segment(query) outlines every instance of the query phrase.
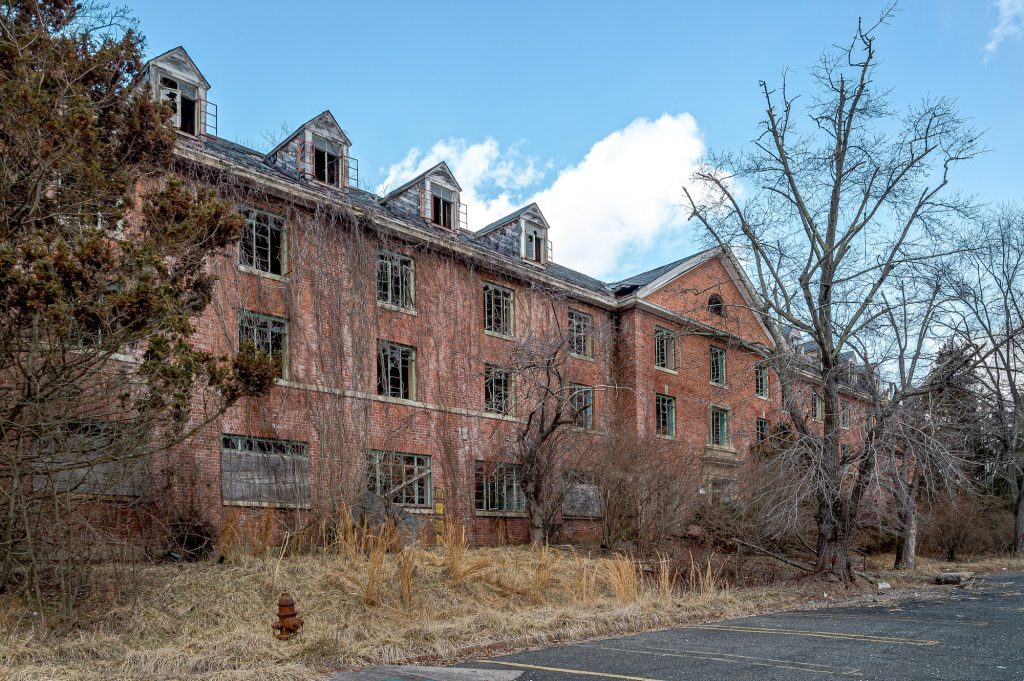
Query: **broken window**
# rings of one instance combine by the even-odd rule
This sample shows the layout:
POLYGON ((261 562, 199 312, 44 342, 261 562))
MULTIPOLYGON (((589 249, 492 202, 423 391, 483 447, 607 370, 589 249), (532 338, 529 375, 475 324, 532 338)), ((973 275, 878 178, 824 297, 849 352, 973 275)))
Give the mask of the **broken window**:
POLYGON ((509 289, 493 284, 484 284, 484 312, 485 330, 497 334, 510 337, 514 335, 513 324, 513 291, 509 289))
POLYGON ((415 348, 384 341, 378 341, 377 374, 378 379, 377 390, 378 395, 394 398, 415 400, 415 348))
POLYGON ((717 347, 711 347, 709 352, 710 358, 710 383, 724 387, 726 384, 726 353, 725 349, 717 347))
POLYGON ((823 421, 823 402, 816 391, 812 391, 812 398, 811 411, 812 419, 816 421, 823 421))
POLYGON ((541 263, 545 262, 546 250, 546 245, 545 230, 539 227, 528 225, 525 231, 523 258, 541 263))
POLYGON ((718 478, 711 481, 711 494, 714 499, 723 503, 728 503, 732 501, 734 497, 734 492, 735 484, 732 479, 718 478))
POLYGON ((435 224, 447 228, 453 228, 453 209, 455 198, 455 192, 438 186, 432 186, 430 195, 431 203, 431 221, 435 224))
POLYGON ((850 419, 849 404, 847 401, 843 400, 840 405, 840 424, 842 428, 850 428, 850 419))
POLYGON ((486 365, 485 370, 484 399, 486 412, 512 416, 514 410, 513 387, 513 374, 510 370, 491 365, 486 365))
POLYGON ((767 440, 769 435, 769 423, 767 419, 761 418, 756 419, 756 442, 763 442, 767 440))
POLYGON ((313 177, 318 181, 334 186, 340 186, 342 174, 341 169, 341 160, 343 156, 343 149, 341 145, 316 136, 313 136, 313 177))
POLYGON ((491 463, 478 460, 475 467, 475 509, 482 511, 511 512, 525 512, 525 498, 521 483, 521 466, 516 464, 502 463, 491 463))
POLYGON ((599 518, 604 516, 605 505, 603 496, 595 475, 591 472, 575 469, 570 469, 565 472, 562 511, 563 517, 582 518, 599 518))
POLYGON ((430 455, 423 455, 376 451, 371 450, 367 456, 367 489, 372 493, 386 499, 392 503, 410 506, 430 506, 432 502, 432 482, 431 459, 430 455))
POLYGON ((656 434, 669 437, 675 437, 675 398, 657 393, 656 398, 656 434))
POLYGON ((767 365, 758 362, 755 366, 755 388, 756 396, 767 399, 769 396, 769 377, 767 365))
POLYGON ((592 387, 576 384, 571 386, 570 401, 570 406, 573 412, 574 426, 588 430, 593 430, 594 420, 593 408, 594 390, 592 387))
POLYGON ((570 350, 571 354, 581 357, 592 357, 592 337, 593 317, 588 314, 574 310, 569 310, 568 316, 570 343, 570 350))
POLYGON ((713 406, 709 408, 709 444, 722 447, 728 446, 730 442, 728 427, 728 420, 729 413, 727 409, 721 407, 713 406))
POLYGON ((713 294, 708 298, 707 308, 710 313, 717 316, 725 316, 725 306, 722 298, 718 294, 713 294))
POLYGON ((171 78, 163 75, 160 79, 160 101, 170 103, 172 110, 171 125, 176 128, 191 135, 195 135, 198 127, 197 121, 198 115, 198 87, 189 83, 171 78))
POLYGON ((239 314, 238 329, 238 341, 240 346, 246 342, 251 342, 256 348, 268 354, 275 360, 278 377, 287 378, 287 337, 288 323, 285 319, 244 310, 239 314))
POLYGON ((285 271, 285 238, 284 221, 281 217, 255 209, 246 209, 246 223, 243 229, 239 247, 239 266, 255 271, 275 275, 282 275, 285 271))
POLYGON ((377 256, 377 300, 382 303, 410 310, 414 309, 414 262, 412 258, 398 253, 380 249, 377 256))
POLYGON ((237 505, 274 506, 308 508, 310 504, 311 474, 307 443, 225 434, 222 436, 221 463, 222 498, 225 503, 237 505))
POLYGON ((655 327, 655 366, 659 368, 675 371, 675 335, 670 331, 660 327, 655 327))

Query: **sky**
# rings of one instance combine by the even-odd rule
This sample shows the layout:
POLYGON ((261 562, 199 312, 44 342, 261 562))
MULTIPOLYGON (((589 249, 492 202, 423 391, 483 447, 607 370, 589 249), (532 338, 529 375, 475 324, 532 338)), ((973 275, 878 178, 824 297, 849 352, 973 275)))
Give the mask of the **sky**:
MULTIPOLYGON (((368 2, 127 0, 148 42, 147 57, 183 45, 211 84, 209 99, 218 105, 218 135, 265 151, 323 109, 330 109, 351 138, 363 188, 382 193, 443 159, 449 163, 461 185, 473 230, 535 200, 550 223, 555 261, 612 282, 687 255, 697 249, 698 228, 686 220, 681 189, 704 152, 747 149, 764 114, 757 82, 778 83, 787 69, 791 84, 805 92, 808 69, 828 46, 849 41, 859 17, 877 18, 884 2, 760 2, 520 0, 514 3, 470 2, 368 2)), ((895 18, 878 32, 879 82, 892 89, 891 102, 906 107, 927 97, 950 96, 974 127, 985 131, 986 154, 962 167, 954 177, 956 187, 992 204, 1024 199, 1019 159, 1024 157, 1024 0, 904 0, 895 18)))

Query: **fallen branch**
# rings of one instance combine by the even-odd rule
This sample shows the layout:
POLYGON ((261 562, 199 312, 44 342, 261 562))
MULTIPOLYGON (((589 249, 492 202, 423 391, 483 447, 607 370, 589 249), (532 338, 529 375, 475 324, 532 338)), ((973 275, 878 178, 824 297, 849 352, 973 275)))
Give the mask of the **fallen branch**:
POLYGON ((814 568, 801 564, 789 559, 782 555, 755 545, 745 542, 736 538, 731 538, 735 544, 743 546, 762 554, 780 561, 791 566, 807 572, 814 572, 814 568))

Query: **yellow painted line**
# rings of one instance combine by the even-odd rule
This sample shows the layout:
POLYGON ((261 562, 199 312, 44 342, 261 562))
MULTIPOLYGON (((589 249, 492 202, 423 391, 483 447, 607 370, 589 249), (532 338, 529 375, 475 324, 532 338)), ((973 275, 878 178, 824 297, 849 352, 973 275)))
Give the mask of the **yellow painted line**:
POLYGON ((954 619, 924 619, 898 616, 882 615, 878 616, 865 613, 863 614, 841 614, 837 613, 829 614, 824 611, 820 614, 808 612, 804 613, 799 613, 795 612, 785 613, 781 616, 787 616, 791 615, 823 619, 834 618, 883 620, 890 621, 901 621, 931 624, 956 624, 968 626, 975 626, 982 627, 991 625, 991 623, 986 621, 976 622, 954 619))
POLYGON ((939 641, 867 635, 838 632, 831 632, 806 630, 748 627, 717 625, 704 625, 689 627, 693 629, 726 631, 748 633, 786 635, 851 640, 876 643, 890 643, 923 646, 937 645, 939 641))
POLYGON ((519 668, 570 674, 585 676, 591 676, 632 681, 661 681, 663 680, 643 677, 616 674, 584 670, 560 668, 542 666, 493 660, 478 660, 477 662, 488 664, 502 665, 519 668))
POLYGON ((863 676, 858 670, 842 670, 832 669, 825 666, 791 661, 723 653, 716 653, 704 651, 676 650, 670 652, 665 649, 653 648, 649 647, 644 649, 628 648, 618 648, 596 645, 586 645, 590 647, 613 651, 639 653, 655 656, 688 658, 764 667, 777 668, 832 675, 856 677, 863 676))

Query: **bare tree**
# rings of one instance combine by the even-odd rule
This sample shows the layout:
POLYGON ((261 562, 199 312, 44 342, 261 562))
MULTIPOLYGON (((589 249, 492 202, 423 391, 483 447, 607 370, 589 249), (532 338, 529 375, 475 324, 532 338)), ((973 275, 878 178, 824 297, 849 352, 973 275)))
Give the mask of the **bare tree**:
POLYGON ((876 31, 893 15, 890 8, 872 27, 859 26, 849 44, 826 53, 811 72, 817 89, 805 110, 810 126, 802 131, 797 100, 783 85, 778 91, 761 82, 767 114, 751 153, 733 156, 711 156, 696 176, 696 187, 684 191, 693 216, 705 227, 714 243, 735 245, 760 296, 760 313, 776 345, 775 363, 782 379, 783 405, 804 446, 799 448, 817 509, 816 569, 844 579, 851 579, 849 550, 860 506, 878 473, 875 456, 865 455, 845 463, 840 438, 840 385, 847 367, 844 357, 889 309, 882 294, 921 263, 941 252, 942 231, 971 207, 948 192, 952 168, 979 153, 978 136, 966 126, 947 99, 925 101, 901 114, 895 113, 876 83, 876 31), (794 335, 809 339, 815 350, 802 358, 822 404, 822 428, 809 424, 806 399, 792 365, 794 335), (844 484, 845 465, 852 466, 853 484, 844 484))
POLYGON ((967 257, 961 259, 956 288, 962 304, 959 308, 962 316, 956 330, 964 342, 974 345, 984 358, 976 370, 975 393, 981 404, 982 417, 978 420, 980 447, 990 453, 985 472, 990 481, 1004 487, 1012 498, 1015 521, 1013 548, 1019 554, 1024 554, 1024 376, 1021 372, 1024 359, 1024 213, 1019 208, 1007 207, 985 220, 966 238, 973 245, 967 257))

